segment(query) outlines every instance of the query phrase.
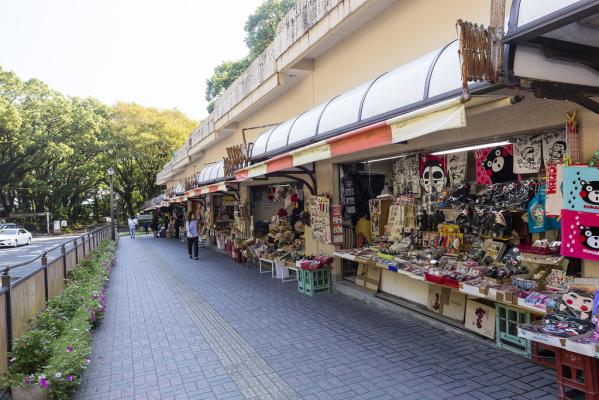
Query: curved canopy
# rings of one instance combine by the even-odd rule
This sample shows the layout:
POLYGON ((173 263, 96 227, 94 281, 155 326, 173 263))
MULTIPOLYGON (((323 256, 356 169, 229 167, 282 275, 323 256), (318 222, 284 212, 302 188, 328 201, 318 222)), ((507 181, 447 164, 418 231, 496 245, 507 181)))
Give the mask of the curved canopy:
POLYGON ((599 2, 595 0, 521 0, 512 2, 512 8, 510 13, 509 26, 505 39, 506 43, 515 44, 530 43, 538 46, 542 45, 553 44, 558 41, 593 47, 599 47, 599 2))
POLYGON ((224 161, 220 161, 210 164, 205 167, 199 172, 197 176, 199 185, 205 184, 219 180, 224 180, 224 161))
POLYGON ((340 95, 264 132, 255 140, 252 151, 252 159, 263 159, 293 148, 340 134, 359 127, 396 116, 456 94, 461 88, 461 79, 457 40, 447 45, 340 95))

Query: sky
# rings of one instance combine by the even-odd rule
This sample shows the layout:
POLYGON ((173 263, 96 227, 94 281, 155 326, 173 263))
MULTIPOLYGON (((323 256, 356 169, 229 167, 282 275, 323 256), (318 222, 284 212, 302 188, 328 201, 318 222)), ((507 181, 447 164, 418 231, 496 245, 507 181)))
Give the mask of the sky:
POLYGON ((211 75, 214 67, 223 61, 239 59, 248 53, 243 40, 245 34, 243 27, 246 19, 263 0, 0 0, 1 15, 0 32, 0 66, 5 70, 15 71, 21 79, 38 78, 63 94, 83 97, 92 96, 108 104, 124 101, 165 109, 177 108, 198 121, 207 115, 204 95, 206 79, 211 75))

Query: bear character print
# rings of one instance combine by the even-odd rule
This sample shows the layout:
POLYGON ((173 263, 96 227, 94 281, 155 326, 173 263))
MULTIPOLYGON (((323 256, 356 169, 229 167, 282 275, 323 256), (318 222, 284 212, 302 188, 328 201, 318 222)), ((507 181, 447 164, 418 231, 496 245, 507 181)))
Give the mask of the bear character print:
POLYGON ((517 180, 517 175, 513 173, 513 155, 509 153, 507 147, 496 147, 488 153, 486 160, 482 161, 484 170, 489 177, 492 183, 512 181, 517 180))
POLYGON ((582 245, 589 249, 594 250, 599 250, 599 227, 586 226, 580 226, 580 241, 582 245))
POLYGON ((590 181, 588 182, 581 179, 580 183, 581 187, 580 194, 581 198, 587 203, 594 205, 599 205, 599 181, 590 181))

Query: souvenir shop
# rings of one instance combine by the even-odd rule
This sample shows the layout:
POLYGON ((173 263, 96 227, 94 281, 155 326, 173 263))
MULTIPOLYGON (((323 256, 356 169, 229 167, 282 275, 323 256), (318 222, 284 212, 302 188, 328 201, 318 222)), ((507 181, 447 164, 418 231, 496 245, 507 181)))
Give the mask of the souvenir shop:
MULTIPOLYGON (((422 151, 413 150, 383 157, 339 163, 339 201, 342 205, 343 243, 333 254, 341 260, 343 277, 379 297, 493 340, 502 348, 548 364, 548 356, 559 364, 573 352, 595 357, 599 348, 599 330, 595 330, 599 305, 596 278, 583 277, 582 260, 599 260, 599 152, 590 160, 583 160, 574 114, 570 114, 566 124, 472 143, 446 145, 422 151)), ((588 393, 590 380, 568 386, 588 393)))
POLYGON ((285 281, 294 281, 297 277, 296 261, 305 259, 305 228, 308 223, 308 214, 304 210, 304 185, 298 182, 285 182, 269 185, 249 186, 251 205, 251 215, 249 219, 249 239, 242 243, 247 246, 247 256, 254 259, 255 263, 258 264, 262 273, 270 273, 275 278, 285 281))

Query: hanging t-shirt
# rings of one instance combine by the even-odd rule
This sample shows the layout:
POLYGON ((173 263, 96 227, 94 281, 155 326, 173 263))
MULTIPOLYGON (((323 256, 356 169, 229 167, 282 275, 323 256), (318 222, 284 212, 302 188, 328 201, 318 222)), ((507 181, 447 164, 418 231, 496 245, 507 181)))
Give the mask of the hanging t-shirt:
POLYGON ((513 153, 512 144, 503 146, 475 150, 476 170, 476 183, 481 184, 488 185, 493 183, 513 181, 519 178, 513 171, 513 153))
POLYGON ((528 225, 530 233, 537 233, 545 231, 545 219, 546 215, 545 208, 545 198, 546 196, 545 185, 541 185, 539 189, 535 195, 529 203, 528 208, 528 225))
POLYGON ((516 174, 527 174, 540 172, 542 154, 541 147, 541 141, 540 137, 530 137, 517 140, 513 145, 514 156, 513 171, 516 174))
POLYGON ((447 172, 449 179, 450 186, 453 188, 456 188, 464 184, 466 179, 467 163, 467 152, 456 153, 450 154, 446 156, 447 166, 447 172))
POLYGON ((444 156, 439 156, 428 154, 420 154, 420 182, 422 186, 427 193, 430 193, 432 187, 437 193, 441 192, 448 182, 447 180, 446 167, 446 161, 444 156))
POLYGON ((599 261, 599 214, 582 212, 564 209, 562 212, 562 226, 561 255, 566 256, 599 261))
POLYGON ((564 132, 557 132, 553 133, 549 133, 542 136, 543 157, 545 168, 548 168, 549 163, 553 162, 557 164, 562 164, 567 153, 567 147, 566 140, 564 132))

